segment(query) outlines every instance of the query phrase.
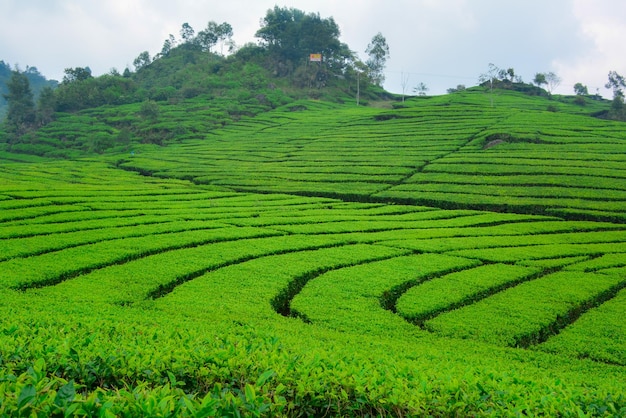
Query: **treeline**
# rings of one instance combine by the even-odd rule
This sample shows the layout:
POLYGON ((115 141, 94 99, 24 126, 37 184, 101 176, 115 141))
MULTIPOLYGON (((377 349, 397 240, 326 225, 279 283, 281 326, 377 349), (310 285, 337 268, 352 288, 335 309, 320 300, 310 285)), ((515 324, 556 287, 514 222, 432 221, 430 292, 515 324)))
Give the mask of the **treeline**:
POLYGON ((370 60, 363 64, 347 45, 339 41, 340 29, 332 18, 322 18, 318 13, 306 13, 297 9, 275 7, 267 11, 256 34, 258 42, 237 47, 232 40, 233 32, 230 24, 210 21, 205 28, 197 32, 186 22, 181 27, 179 37, 171 35, 164 41, 161 51, 152 57, 148 51, 141 52, 133 62, 134 69, 127 68, 120 72, 115 68, 103 76, 94 77, 89 67, 66 68, 62 81, 55 90, 47 89, 36 96, 26 74, 12 70, 3 97, 8 101, 8 112, 4 123, 5 141, 9 144, 34 140, 27 135, 55 119, 59 113, 73 113, 85 109, 108 105, 114 106, 149 101, 166 101, 171 103, 204 95, 209 101, 213 98, 229 99, 236 103, 253 101, 265 107, 272 108, 284 103, 286 97, 294 98, 309 97, 341 101, 354 98, 357 91, 365 98, 385 93, 380 87, 382 71, 388 51, 384 37, 378 33, 379 49, 384 53, 370 54, 370 60))
POLYGON ((8 109, 6 97, 8 93, 8 84, 13 71, 21 73, 27 78, 35 99, 37 99, 43 89, 48 87, 52 88, 56 88, 59 83, 55 80, 47 80, 39 71, 36 67, 26 66, 26 70, 21 70, 17 65, 12 69, 10 64, 0 59, 0 121, 2 121, 6 115, 8 109))

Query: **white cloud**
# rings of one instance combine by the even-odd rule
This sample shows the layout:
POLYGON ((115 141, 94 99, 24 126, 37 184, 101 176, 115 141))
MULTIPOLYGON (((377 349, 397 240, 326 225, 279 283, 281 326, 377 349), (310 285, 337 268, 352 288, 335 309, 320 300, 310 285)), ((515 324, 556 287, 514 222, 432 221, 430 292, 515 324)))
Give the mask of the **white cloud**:
POLYGON ((623 43, 626 38, 626 2, 606 0, 602 1, 584 0, 573 0, 573 12, 577 19, 583 34, 593 46, 580 51, 579 55, 573 60, 555 60, 554 65, 565 80, 564 84, 569 88, 567 92, 571 93, 571 85, 577 82, 586 84, 591 94, 597 90, 606 97, 611 97, 611 92, 604 88, 609 71, 616 71, 621 74, 626 73, 626 65, 623 59, 623 43))

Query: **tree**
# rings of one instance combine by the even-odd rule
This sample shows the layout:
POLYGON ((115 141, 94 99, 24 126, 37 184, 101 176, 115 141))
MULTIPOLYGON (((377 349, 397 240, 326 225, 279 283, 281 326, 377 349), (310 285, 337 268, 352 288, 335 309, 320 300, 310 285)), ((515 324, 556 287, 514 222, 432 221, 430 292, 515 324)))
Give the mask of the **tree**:
POLYGON ((256 32, 255 36, 261 39, 261 44, 278 59, 282 61, 296 61, 299 59, 304 59, 307 54, 312 52, 302 51, 299 45, 299 41, 300 27, 306 14, 300 10, 292 8, 281 8, 275 5, 274 9, 269 9, 261 22, 261 28, 256 32))
POLYGON ((614 113, 613 117, 617 119, 624 119, 624 88, 626 88, 626 79, 615 71, 610 71, 608 75, 608 81, 605 87, 613 90, 613 96, 612 109, 614 113))
POLYGON ((276 6, 272 9, 268 10, 266 16, 261 20, 262 27, 256 32, 255 36, 261 39, 261 44, 270 55, 274 62, 274 71, 278 74, 286 75, 294 72, 297 66, 304 65, 308 61, 310 54, 315 53, 322 54, 325 67, 338 65, 349 49, 339 41, 340 29, 332 18, 321 18, 318 13, 307 14, 300 10, 292 8, 281 8, 276 6))
POLYGON ((203 51, 211 52, 211 49, 219 42, 223 43, 234 35, 231 25, 225 22, 218 24, 214 21, 210 21, 205 29, 199 32, 196 39, 203 51))
POLYGON ((498 71, 498 75, 499 79, 511 82, 516 82, 519 78, 519 76, 516 76, 515 72, 513 68, 512 68, 505 69, 501 69, 498 71))
POLYGON ((479 84, 489 83, 490 90, 494 90, 493 89, 494 82, 498 81, 498 76, 502 74, 502 70, 500 70, 494 63, 488 63, 488 70, 484 73, 479 76, 479 84))
POLYGON ((401 78, 402 96, 402 102, 404 102, 405 98, 405 93, 409 78, 409 74, 405 74, 403 71, 401 74, 401 78))
POLYGON ((15 70, 12 73, 7 85, 8 94, 2 94, 8 104, 8 109, 5 122, 6 131, 15 138, 19 138, 30 130, 34 125, 36 120, 35 107, 33 96, 27 76, 19 71, 15 70))
POLYGON ((203 51, 210 52, 212 48, 217 42, 217 35, 215 32, 215 27, 218 25, 214 22, 209 22, 206 29, 199 32, 196 38, 197 41, 203 51))
POLYGON ((142 118, 147 119, 153 121, 157 119, 160 113, 159 105, 154 101, 150 100, 147 100, 142 103, 139 114, 142 118))
POLYGON ((231 50, 234 46, 231 41, 232 41, 233 31, 232 26, 226 22, 221 23, 223 24, 218 25, 217 30, 217 38, 220 45, 220 55, 223 55, 223 48, 224 44, 230 44, 229 50, 231 50))
POLYGON ((623 89, 626 88, 626 79, 615 71, 610 71, 608 75, 608 81, 605 86, 608 89, 612 89, 614 97, 618 96, 618 95, 623 97, 624 95, 623 89))
POLYGON ((369 55, 369 59, 365 62, 369 70, 369 75, 374 84, 381 86, 385 80, 384 71, 387 59, 390 57, 389 47, 384 36, 379 31, 372 39, 368 45, 365 52, 369 55))
POLYGON ((68 84, 73 82, 82 81, 92 78, 92 73, 90 67, 77 67, 73 68, 66 68, 64 71, 64 75, 62 83, 64 84, 68 84))
POLYGON ((575 94, 579 96, 588 95, 588 90, 587 86, 586 86, 581 83, 576 83, 574 86, 574 90, 575 94))
POLYGON ((421 82, 412 90, 415 92, 420 96, 425 96, 427 92, 430 89, 422 82, 421 82))
POLYGON ((541 86, 547 84, 546 75, 547 74, 541 73, 536 73, 534 78, 533 81, 537 86, 541 88, 541 86))
POLYGON ((447 91, 448 94, 454 93, 466 90, 466 86, 462 84, 458 84, 456 87, 448 88, 447 91))
POLYGON ((553 94, 552 93, 560 84, 562 80, 558 75, 553 72, 548 72, 545 76, 545 80, 547 84, 549 94, 553 94))
POLYGON ((489 83, 490 99, 491 105, 493 108, 493 92, 494 82, 498 81, 498 77, 501 73, 501 71, 494 63, 489 63, 487 72, 484 73, 479 76, 479 83, 482 84, 489 83))
POLYGON ((176 46, 176 41, 174 35, 170 34, 168 38, 168 39, 165 40, 161 50, 160 55, 161 57, 169 55, 170 51, 176 46))
POLYGON ((54 90, 50 87, 44 87, 40 93, 38 100, 36 116, 38 125, 42 126, 47 124, 53 120, 53 116, 56 108, 57 103, 56 96, 54 90))
POLYGON ((187 23, 185 21, 182 26, 180 31, 181 39, 182 37, 184 43, 193 41, 195 33, 194 29, 187 23))
POLYGON ((138 56, 133 62, 136 71, 138 71, 143 68, 147 66, 151 63, 151 59, 149 54, 148 51, 142 51, 138 56))

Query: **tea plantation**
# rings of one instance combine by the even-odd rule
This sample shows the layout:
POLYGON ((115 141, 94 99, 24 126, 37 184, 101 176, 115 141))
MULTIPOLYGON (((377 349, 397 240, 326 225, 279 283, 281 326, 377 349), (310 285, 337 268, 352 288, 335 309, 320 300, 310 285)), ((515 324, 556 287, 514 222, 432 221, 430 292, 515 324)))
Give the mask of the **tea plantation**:
MULTIPOLYGON (((504 91, 491 98, 479 88, 438 97, 416 98, 389 109, 310 101, 292 103, 218 128, 198 118, 203 103, 159 103, 161 114, 187 134, 166 146, 142 144, 119 152, 62 160, 0 152, 0 416, 626 416, 626 124, 591 117, 601 104, 582 106, 504 91)), ((98 128, 116 136, 122 128, 113 108, 102 107, 59 119, 46 127, 47 133, 98 128)))

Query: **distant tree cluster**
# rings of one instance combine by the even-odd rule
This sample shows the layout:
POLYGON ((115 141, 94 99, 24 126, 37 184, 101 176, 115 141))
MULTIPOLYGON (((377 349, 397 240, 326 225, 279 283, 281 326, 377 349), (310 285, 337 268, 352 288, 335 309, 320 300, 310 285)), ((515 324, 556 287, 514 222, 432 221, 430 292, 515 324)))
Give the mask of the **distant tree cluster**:
POLYGON ((553 72, 541 73, 536 73, 534 78, 531 84, 525 83, 519 75, 515 73, 514 68, 507 68, 505 69, 497 67, 494 63, 490 63, 487 71, 479 76, 479 84, 484 87, 488 87, 491 93, 495 88, 519 91, 531 95, 543 95, 551 97, 552 93, 560 84, 562 80, 558 75, 553 72))
POLYGON ((36 120, 35 106, 33 96, 28 79, 24 74, 17 71, 14 71, 7 85, 8 90, 8 94, 3 95, 8 103, 8 110, 5 125, 6 132, 13 136, 19 136, 23 135, 34 128, 36 120))
POLYGON ((54 80, 48 80, 40 73, 36 67, 26 66, 26 70, 22 70, 16 65, 13 69, 9 63, 0 60, 0 122, 4 119, 8 110, 8 104, 5 97, 9 94, 8 86, 15 71, 22 74, 27 78, 35 103, 45 90, 55 88, 59 84, 54 80))
POLYGON ((450 94, 463 91, 466 90, 466 86, 463 84, 459 84, 455 87, 452 87, 447 89, 447 93, 450 94))
POLYGON ((322 54, 323 60, 330 62, 344 59, 349 52, 346 46, 339 41, 340 30, 333 18, 321 18, 318 13, 306 13, 300 10, 292 8, 283 8, 276 6, 272 9, 268 10, 266 15, 261 21, 261 28, 256 32, 255 36, 260 39, 262 46, 266 49, 277 64, 277 70, 282 73, 290 73, 299 65, 306 62, 311 54, 322 54))
POLYGON ((0 61, 0 69, 3 69, 3 86, 1 97, 7 103, 7 107, 4 124, 4 128, 9 137, 9 141, 14 140, 47 123, 51 120, 55 107, 55 103, 53 87, 58 84, 53 81, 47 81, 39 72, 36 67, 27 67, 25 71, 21 71, 17 66, 12 71, 7 63, 0 61))
POLYGON ((180 32, 181 40, 177 40, 173 34, 169 34, 168 38, 164 42, 161 51, 152 58, 148 51, 143 51, 132 61, 136 71, 143 69, 158 59, 168 57, 175 48, 180 46, 187 50, 194 50, 213 53, 213 48, 220 43, 220 50, 219 54, 223 56, 223 49, 224 45, 228 45, 228 50, 232 52, 235 46, 232 40, 233 32, 232 26, 226 22, 219 24, 213 21, 209 21, 205 29, 201 30, 196 34, 195 30, 186 22, 182 25, 180 32))

